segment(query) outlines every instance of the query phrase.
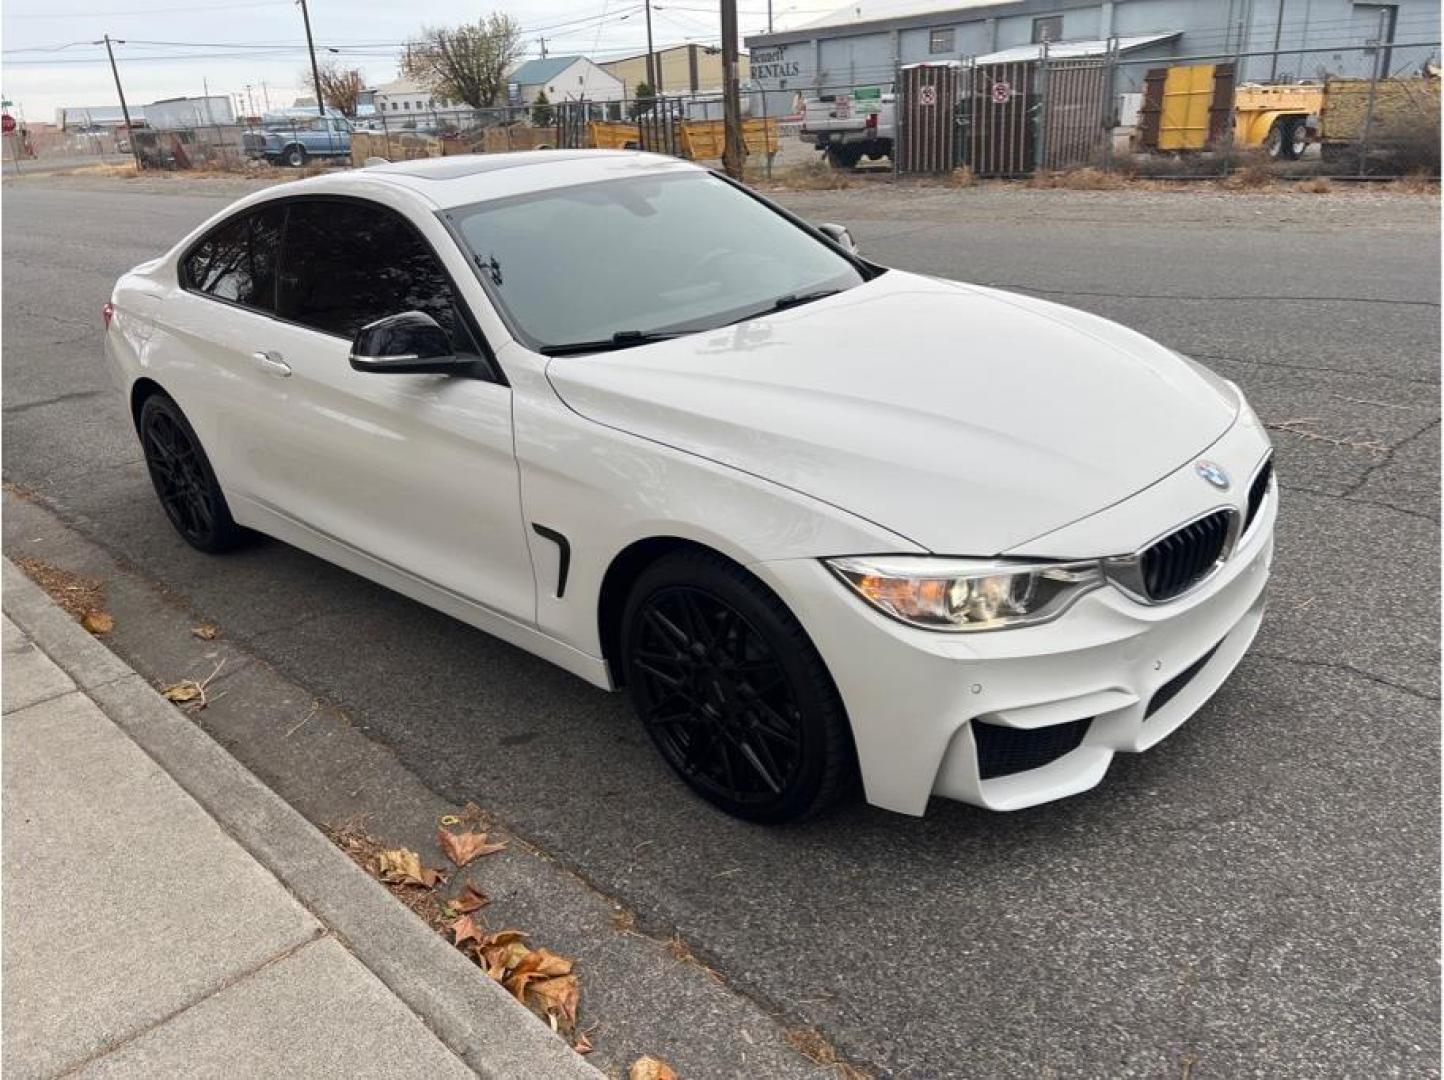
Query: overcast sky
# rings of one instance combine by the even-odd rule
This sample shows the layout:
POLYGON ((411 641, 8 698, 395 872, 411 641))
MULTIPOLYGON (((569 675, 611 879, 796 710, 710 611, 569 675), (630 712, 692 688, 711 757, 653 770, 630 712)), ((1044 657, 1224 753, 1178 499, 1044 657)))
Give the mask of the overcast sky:
MULTIPOLYGON (((103 45, 90 44, 107 33, 126 42, 114 48, 128 102, 138 104, 184 95, 243 93, 249 83, 256 107, 289 105, 297 95, 311 91, 301 86, 300 74, 308 63, 300 8, 292 0, 5 0, 0 15, 3 44, 0 90, 28 120, 52 121, 57 107, 118 104, 103 45)), ((641 0, 524 0, 483 8, 457 0, 308 0, 319 58, 333 57, 361 69, 371 86, 395 78, 397 46, 425 25, 454 25, 494 10, 507 11, 522 24, 526 56, 538 56, 542 36, 551 55, 578 53, 604 61, 646 50, 646 34, 641 0)), ((653 0, 654 44, 720 43, 716 0, 653 0)), ((839 6, 840 0, 773 0, 776 27, 808 21, 839 6)), ((737 0, 743 37, 766 28, 767 0, 737 0)))

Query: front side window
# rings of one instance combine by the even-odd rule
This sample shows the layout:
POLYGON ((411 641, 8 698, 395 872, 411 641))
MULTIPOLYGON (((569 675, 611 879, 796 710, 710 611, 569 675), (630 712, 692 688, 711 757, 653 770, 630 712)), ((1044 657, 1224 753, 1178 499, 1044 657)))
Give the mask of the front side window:
POLYGON ((183 263, 184 287, 213 297, 266 312, 274 310, 276 275, 280 239, 285 217, 285 206, 271 204, 233 217, 212 231, 190 250, 183 263))
POLYGON ((929 45, 930 54, 952 53, 954 49, 955 36, 953 28, 935 29, 930 32, 929 45))
POLYGON ((536 348, 547 350, 622 337, 703 330, 764 313, 781 300, 783 307, 861 283, 865 272, 839 252, 756 199, 710 173, 690 171, 684 174, 654 175, 585 184, 460 208, 447 215, 479 270, 482 282, 515 329, 536 348))
POLYGON ((419 310, 431 316, 450 334, 457 353, 477 353, 449 280, 433 251, 411 225, 394 212, 376 204, 337 200, 305 200, 292 203, 285 235, 284 263, 278 291, 277 315, 313 329, 351 339, 362 326, 385 316, 419 310))

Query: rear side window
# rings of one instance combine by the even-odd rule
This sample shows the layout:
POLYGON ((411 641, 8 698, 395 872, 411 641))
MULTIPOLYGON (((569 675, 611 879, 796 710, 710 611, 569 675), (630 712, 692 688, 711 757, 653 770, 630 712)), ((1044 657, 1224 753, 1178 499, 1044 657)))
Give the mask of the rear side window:
POLYGON ((281 317, 324 332, 351 339, 361 327, 382 317, 408 311, 420 311, 430 315, 450 334, 457 353, 476 354, 450 282, 434 253, 412 226, 394 212, 373 203, 320 200, 292 202, 285 238, 285 261, 279 289, 278 313, 281 317))
POLYGON ((186 256, 182 267, 186 288, 223 300, 267 312, 274 311, 276 278, 280 241, 286 214, 284 206, 273 204, 232 217, 205 236, 186 256))

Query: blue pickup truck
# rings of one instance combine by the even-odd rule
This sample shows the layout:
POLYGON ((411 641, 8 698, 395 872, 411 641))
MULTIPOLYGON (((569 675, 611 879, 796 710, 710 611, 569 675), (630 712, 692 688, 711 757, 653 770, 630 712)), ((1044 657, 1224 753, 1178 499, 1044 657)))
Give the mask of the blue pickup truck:
POLYGON ((248 156, 294 167, 304 166, 311 159, 331 160, 350 157, 352 128, 349 121, 338 115, 318 115, 313 113, 274 114, 263 117, 260 126, 243 132, 243 145, 248 156))

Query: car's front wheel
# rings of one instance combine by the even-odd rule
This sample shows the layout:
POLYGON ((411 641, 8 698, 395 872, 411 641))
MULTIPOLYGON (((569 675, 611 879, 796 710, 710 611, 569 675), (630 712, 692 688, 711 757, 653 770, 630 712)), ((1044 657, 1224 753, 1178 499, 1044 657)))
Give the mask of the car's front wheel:
POLYGON ((233 549, 251 537, 252 533, 235 523, 210 464, 193 429, 176 403, 162 393, 155 393, 146 399, 140 411, 138 427, 148 471, 157 495, 171 523, 187 543, 204 552, 217 553, 233 549))
POLYGON ((771 824, 801 820, 824 809, 849 787, 856 772, 855 758, 844 708, 824 664, 799 623, 773 593, 740 567, 710 553, 689 551, 668 555, 645 570, 634 586, 623 615, 621 659, 631 697, 642 722, 660 753, 688 785, 716 806, 738 817, 771 824))
POLYGON ((304 148, 299 146, 292 146, 285 151, 284 158, 287 165, 294 168, 299 168, 304 166, 307 161, 307 154, 304 148))

